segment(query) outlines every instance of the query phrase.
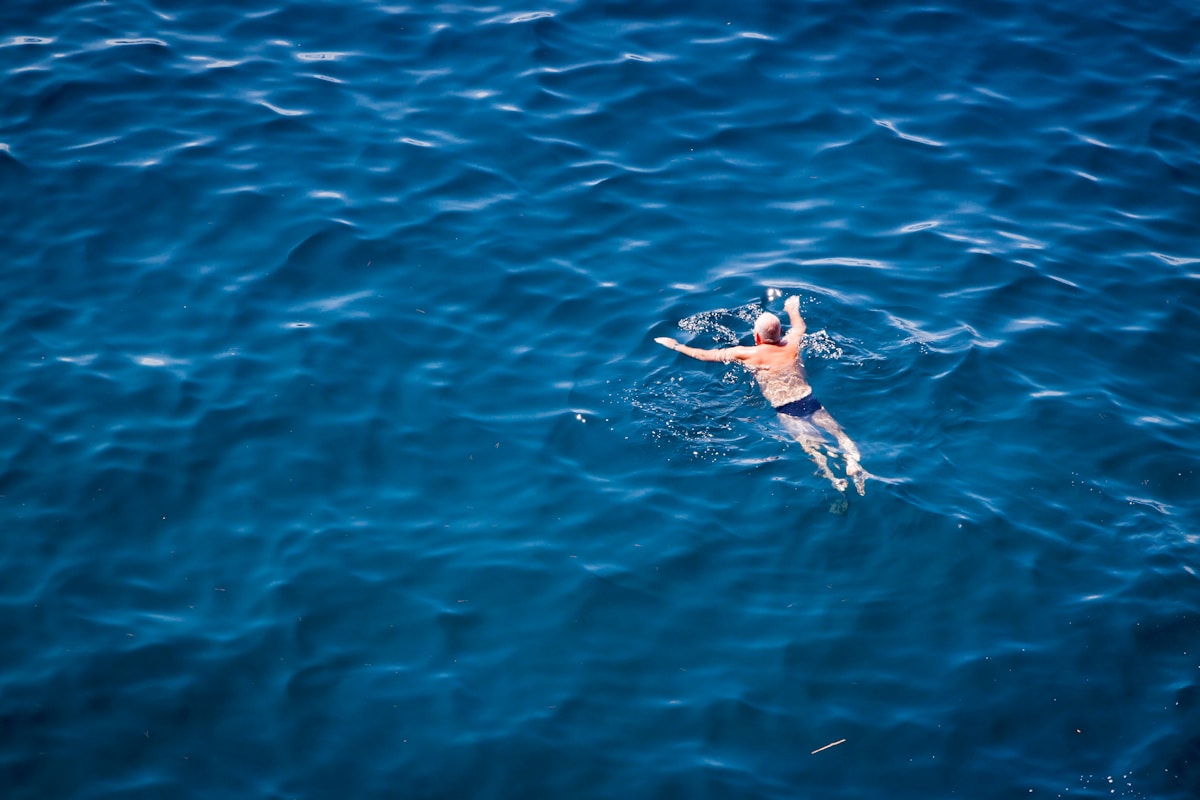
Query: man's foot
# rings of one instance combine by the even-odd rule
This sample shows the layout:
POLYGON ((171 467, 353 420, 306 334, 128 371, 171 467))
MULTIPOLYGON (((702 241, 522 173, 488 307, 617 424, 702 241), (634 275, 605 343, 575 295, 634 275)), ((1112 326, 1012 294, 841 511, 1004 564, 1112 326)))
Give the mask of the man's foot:
POLYGON ((840 493, 844 493, 848 487, 848 483, 846 479, 838 478, 829 474, 828 478, 835 489, 840 493))
POLYGON ((865 481, 870 476, 855 459, 848 456, 846 459, 846 474, 853 480, 856 490, 860 496, 865 496, 865 481))

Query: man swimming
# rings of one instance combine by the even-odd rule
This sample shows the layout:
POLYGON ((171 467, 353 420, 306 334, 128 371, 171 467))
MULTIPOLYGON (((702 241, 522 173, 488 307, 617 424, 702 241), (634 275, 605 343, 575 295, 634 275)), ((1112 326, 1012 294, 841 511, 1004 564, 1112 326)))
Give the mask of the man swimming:
POLYGON ((838 451, 828 445, 825 432, 832 435, 841 449, 847 477, 852 479, 859 494, 865 494, 865 481, 868 475, 861 466, 858 448, 814 395, 800 357, 800 347, 807 327, 799 312, 799 298, 793 295, 783 304, 791 322, 787 336, 782 336, 782 324, 776 315, 766 312, 758 317, 754 325, 755 345, 706 350, 683 345, 669 337, 655 338, 657 343, 699 360, 727 363, 737 361, 752 372, 765 398, 777 412, 779 420, 815 462, 823 475, 842 493, 847 487, 847 481, 836 476, 829 467, 829 456, 837 457, 838 451))

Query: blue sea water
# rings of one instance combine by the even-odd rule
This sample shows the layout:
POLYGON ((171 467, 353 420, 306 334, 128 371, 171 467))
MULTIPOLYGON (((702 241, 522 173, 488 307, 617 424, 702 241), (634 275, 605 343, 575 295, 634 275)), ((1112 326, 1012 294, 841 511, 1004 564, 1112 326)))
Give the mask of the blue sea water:
POLYGON ((0 9, 0 316, 4 362, 0 375, 0 795, 15 798, 351 797, 833 798, 1200 797, 1200 407, 1200 8, 1185 2, 782 3, 564 2, 478 4, 172 1, 15 2, 0 9), (818 396, 856 441, 873 479, 845 511, 739 367, 690 361, 653 344, 662 335, 707 348, 747 342, 755 312, 780 309, 796 293, 809 328, 806 362, 818 396))

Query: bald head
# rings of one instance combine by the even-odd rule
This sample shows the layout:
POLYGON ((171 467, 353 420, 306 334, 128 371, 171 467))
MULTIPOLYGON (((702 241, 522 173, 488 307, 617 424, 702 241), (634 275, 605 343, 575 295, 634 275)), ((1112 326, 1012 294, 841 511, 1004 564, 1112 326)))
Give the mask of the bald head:
POLYGON ((754 330, 755 335, 764 343, 778 344, 781 340, 782 334, 781 327, 781 323, 778 317, 772 313, 766 312, 758 317, 755 323, 754 330))

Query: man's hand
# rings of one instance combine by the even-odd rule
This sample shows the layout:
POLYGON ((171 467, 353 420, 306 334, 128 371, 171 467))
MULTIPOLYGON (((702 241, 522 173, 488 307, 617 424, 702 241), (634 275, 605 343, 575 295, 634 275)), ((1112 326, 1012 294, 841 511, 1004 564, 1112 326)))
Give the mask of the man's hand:
POLYGON ((799 311, 799 300, 798 296, 794 295, 785 300, 784 308, 788 315, 791 326, 786 338, 794 341, 798 341, 803 337, 806 332, 806 325, 799 311))
POLYGON ((658 337, 654 340, 659 344, 672 350, 676 350, 680 344, 674 338, 666 337, 658 337))

